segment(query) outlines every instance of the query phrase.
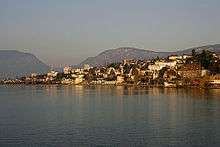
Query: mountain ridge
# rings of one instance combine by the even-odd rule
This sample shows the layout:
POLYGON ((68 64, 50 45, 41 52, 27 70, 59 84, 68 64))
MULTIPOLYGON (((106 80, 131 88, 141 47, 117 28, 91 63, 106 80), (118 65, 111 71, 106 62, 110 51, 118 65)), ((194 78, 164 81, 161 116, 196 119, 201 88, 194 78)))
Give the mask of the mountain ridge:
POLYGON ((14 50, 0 50, 0 79, 7 78, 12 78, 24 76, 29 75, 32 73, 46 73, 48 70, 49 72, 50 67, 37 58, 36 56, 30 53, 25 53, 20 51, 14 50))
POLYGON ((191 54, 191 53, 194 48, 197 52, 201 52, 204 48, 205 49, 216 52, 220 52, 220 44, 216 44, 212 45, 206 45, 198 47, 194 47, 182 50, 175 51, 169 52, 164 52, 156 51, 141 49, 130 47, 122 47, 115 49, 109 49, 104 51, 93 57, 89 57, 83 61, 79 64, 74 67, 81 67, 85 64, 88 64, 92 66, 101 66, 105 65, 109 63, 116 62, 120 62, 124 59, 141 59, 139 60, 147 59, 151 59, 157 57, 166 57, 170 55, 174 55, 191 54))

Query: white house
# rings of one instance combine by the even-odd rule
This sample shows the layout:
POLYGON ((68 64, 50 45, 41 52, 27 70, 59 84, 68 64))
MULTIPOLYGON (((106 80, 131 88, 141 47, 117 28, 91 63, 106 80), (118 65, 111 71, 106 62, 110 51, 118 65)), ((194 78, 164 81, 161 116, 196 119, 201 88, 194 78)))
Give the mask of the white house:
POLYGON ((55 71, 51 71, 47 73, 47 76, 50 77, 56 77, 58 74, 59 73, 55 71))
POLYGON ((220 85, 220 74, 216 74, 218 75, 211 76, 209 82, 210 84, 219 85, 220 85))
POLYGON ((66 68, 65 66, 63 70, 64 74, 70 74, 72 70, 72 68, 68 66, 66 68))
POLYGON ((74 84, 79 84, 83 82, 84 78, 81 76, 76 78, 75 79, 74 84))
POLYGON ((84 64, 83 69, 85 70, 89 70, 91 68, 89 64, 84 64))
POLYGON ((170 60, 179 60, 183 59, 183 56, 173 55, 172 55, 167 58, 170 60))
POLYGON ((64 84, 73 84, 74 80, 73 82, 73 79, 62 79, 61 83, 64 84))
POLYGON ((115 83, 120 84, 124 82, 124 77, 122 76, 117 76, 117 82, 115 83))
POLYGON ((147 68, 151 71, 158 71, 162 69, 163 67, 167 67, 174 68, 176 66, 177 62, 176 61, 168 62, 157 61, 156 63, 155 61, 155 64, 147 66, 149 67, 147 68))

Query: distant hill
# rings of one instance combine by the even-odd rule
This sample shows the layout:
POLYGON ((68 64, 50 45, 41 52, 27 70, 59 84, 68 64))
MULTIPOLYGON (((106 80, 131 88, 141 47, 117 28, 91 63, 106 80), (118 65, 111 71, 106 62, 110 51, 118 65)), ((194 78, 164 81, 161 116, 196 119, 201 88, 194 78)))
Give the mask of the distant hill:
POLYGON ((158 57, 166 57, 170 55, 174 55, 191 54, 192 50, 193 49, 194 49, 198 52, 200 52, 204 49, 206 49, 215 52, 220 52, 220 44, 215 44, 217 45, 210 45, 192 48, 174 52, 159 52, 141 49, 126 47, 114 49, 107 50, 101 53, 94 57, 90 57, 85 60, 76 66, 81 67, 85 64, 88 64, 92 66, 100 66, 111 63, 116 62, 120 62, 124 59, 139 59, 141 60, 146 59, 150 59, 158 57))
POLYGON ((34 72, 39 73, 44 73, 46 72, 51 68, 45 64, 41 61, 35 56, 33 54, 20 52, 15 50, 0 50, 0 79, 5 78, 11 78, 20 77, 25 75, 29 75, 34 72))

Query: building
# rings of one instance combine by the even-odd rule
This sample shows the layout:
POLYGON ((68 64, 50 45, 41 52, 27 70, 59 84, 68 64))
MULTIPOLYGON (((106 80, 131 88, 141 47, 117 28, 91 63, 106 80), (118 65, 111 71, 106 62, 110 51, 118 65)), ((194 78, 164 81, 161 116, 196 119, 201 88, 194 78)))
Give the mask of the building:
POLYGON ((150 71, 160 71, 158 70, 162 69, 159 65, 153 64, 154 65, 149 65, 148 68, 150 71))
POLYGON ((216 74, 218 75, 210 76, 209 83, 213 85, 220 85, 220 74, 216 74))
POLYGON ((202 69, 203 69, 201 65, 197 64, 186 64, 182 66, 181 66, 179 70, 178 71, 178 75, 179 73, 180 77, 185 78, 197 78, 202 77, 202 69))
POLYGON ((58 73, 59 72, 53 71, 51 71, 47 73, 46 81, 52 81, 57 77, 58 73))
POLYGON ((154 63, 156 64, 150 65, 149 64, 148 69, 152 71, 158 70, 157 71, 162 69, 164 67, 175 68, 177 63, 176 61, 168 62, 157 61, 157 62, 154 63))
POLYGON ((31 78, 36 78, 38 74, 36 73, 32 73, 31 76, 31 78))
POLYGON ((64 84, 73 84, 74 83, 73 79, 62 79, 61 83, 64 84))
POLYGON ((65 66, 63 70, 64 74, 70 74, 72 70, 72 68, 68 66, 66 68, 65 66))
POLYGON ((79 84, 83 82, 84 80, 85 79, 81 76, 80 76, 76 78, 75 79, 74 84, 79 84))
POLYGON ((165 72, 163 76, 164 79, 170 81, 174 79, 176 79, 178 74, 177 74, 176 70, 170 69, 169 69, 166 71, 165 72))
POLYGON ((55 71, 51 71, 47 73, 47 77, 56 77, 58 74, 59 73, 55 71))
POLYGON ((187 59, 193 57, 190 55, 182 55, 180 56, 176 55, 172 55, 168 57, 168 59, 174 61, 178 61, 179 62, 187 59))
POLYGON ((79 74, 83 74, 84 73, 83 69, 79 68, 75 68, 77 69, 72 69, 72 73, 79 74))
POLYGON ((116 83, 118 84, 122 84, 124 81, 124 77, 122 76, 117 76, 117 80, 116 83))
POLYGON ((167 58, 170 60, 174 60, 172 61, 181 60, 183 59, 183 56, 173 55, 172 55, 167 58))
POLYGON ((90 67, 91 68, 89 64, 84 64, 83 69, 89 71, 90 67))
POLYGON ((182 56, 184 60, 191 58, 192 58, 192 55, 184 55, 182 56))

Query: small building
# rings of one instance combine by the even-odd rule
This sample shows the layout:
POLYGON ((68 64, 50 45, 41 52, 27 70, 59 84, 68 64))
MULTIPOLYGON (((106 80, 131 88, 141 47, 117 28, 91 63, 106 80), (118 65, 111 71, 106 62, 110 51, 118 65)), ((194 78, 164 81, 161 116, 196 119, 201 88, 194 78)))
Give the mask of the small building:
POLYGON ((74 84, 81 84, 84 80, 83 76, 78 76, 80 77, 75 78, 74 84))
POLYGON ((192 58, 192 55, 184 55, 182 56, 184 60, 191 58, 192 58))
POLYGON ((62 79, 61 83, 64 84, 73 84, 74 82, 74 80, 72 79, 62 79))
POLYGON ((178 86, 175 84, 177 83, 171 82, 164 82, 164 87, 169 88, 170 86, 170 88, 178 86))
POLYGON ((53 77, 51 78, 55 78, 58 74, 59 73, 55 71, 51 71, 47 73, 47 77, 49 78, 53 77))
POLYGON ((83 70, 84 69, 78 68, 74 69, 72 69, 72 72, 76 74, 80 74, 84 73, 83 70))
POLYGON ((107 74, 109 75, 113 75, 111 74, 116 75, 116 71, 115 68, 111 67, 107 69, 107 74))
POLYGON ((66 68, 65 66, 63 70, 64 74, 70 74, 72 70, 72 68, 68 66, 66 68))
POLYGON ((31 73, 31 78, 35 78, 39 75, 37 73, 31 73))
POLYGON ((202 78, 204 76, 210 75, 210 71, 205 69, 202 69, 201 74, 202 78))
POLYGON ((173 55, 172 55, 167 58, 170 60, 174 60, 172 61, 181 60, 183 59, 183 56, 173 55))
POLYGON ((183 65, 182 65, 178 71, 178 75, 179 73, 180 77, 185 78, 197 78, 202 77, 202 69, 203 69, 201 65, 197 64, 185 64, 183 65))
POLYGON ((167 72, 166 70, 163 76, 164 79, 170 81, 177 78, 177 74, 178 75, 176 71, 172 69, 168 69, 167 72))
POLYGON ((215 85, 220 85, 220 74, 216 74, 218 75, 210 76, 209 83, 215 85))
POLYGON ((83 69, 87 71, 89 71, 90 67, 91 68, 89 64, 84 64, 83 69))
POLYGON ((158 71, 162 68, 158 65, 154 64, 153 65, 149 65, 148 68, 150 71, 158 71))
POLYGON ((120 84, 124 82, 124 77, 122 76, 117 76, 117 82, 115 83, 120 84))
POLYGON ((103 81, 102 84, 107 85, 116 85, 116 81, 103 81))
POLYGON ((157 61, 157 62, 154 63, 156 64, 150 65, 149 64, 148 69, 152 71, 158 71, 162 69, 164 67, 175 68, 177 63, 176 61, 168 62, 157 61))

